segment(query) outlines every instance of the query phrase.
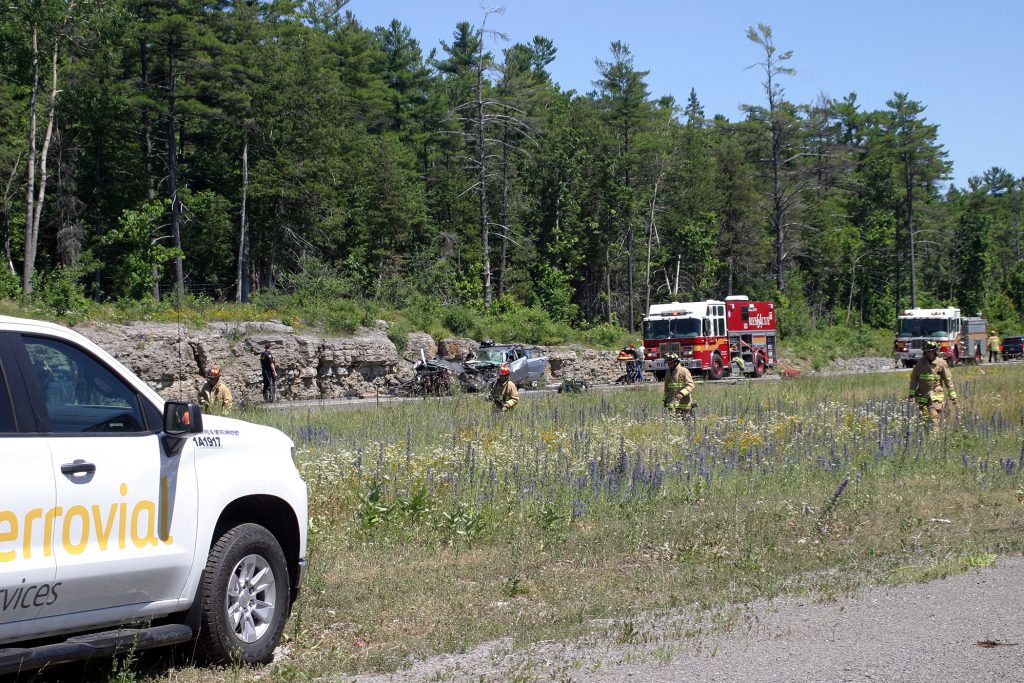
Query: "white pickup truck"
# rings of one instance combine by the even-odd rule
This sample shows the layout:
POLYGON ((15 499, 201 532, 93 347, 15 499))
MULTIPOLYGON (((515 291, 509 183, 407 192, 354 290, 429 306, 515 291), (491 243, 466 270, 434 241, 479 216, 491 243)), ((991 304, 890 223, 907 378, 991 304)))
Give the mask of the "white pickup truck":
POLYGON ((195 403, 167 401, 87 338, 57 324, 0 316, 0 675, 66 661, 194 640, 209 660, 254 663, 270 661, 303 579, 307 536, 307 490, 294 464, 294 445, 286 435, 274 429, 224 417, 203 415, 195 403))

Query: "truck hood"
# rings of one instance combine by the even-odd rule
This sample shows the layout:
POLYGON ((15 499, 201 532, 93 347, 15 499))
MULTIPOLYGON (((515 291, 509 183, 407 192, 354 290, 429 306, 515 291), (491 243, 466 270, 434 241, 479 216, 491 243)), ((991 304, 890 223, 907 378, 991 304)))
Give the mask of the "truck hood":
POLYGON ((203 414, 203 420, 204 434, 224 437, 228 441, 237 441, 241 445, 255 445, 262 449, 271 450, 282 449, 288 453, 295 443, 285 434, 278 429, 224 416, 210 415, 203 414))

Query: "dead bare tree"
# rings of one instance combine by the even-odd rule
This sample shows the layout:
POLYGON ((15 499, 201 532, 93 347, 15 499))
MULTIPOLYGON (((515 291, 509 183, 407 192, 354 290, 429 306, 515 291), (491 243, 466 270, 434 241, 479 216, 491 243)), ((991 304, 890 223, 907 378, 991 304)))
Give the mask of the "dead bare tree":
POLYGON ((32 294, 32 279, 37 254, 40 225, 45 203, 48 178, 48 156, 54 132, 57 102, 59 94, 59 67, 68 43, 77 40, 89 26, 88 15, 103 7, 103 0, 65 0, 58 20, 48 24, 42 12, 34 8, 26 8, 24 16, 30 37, 30 82, 28 146, 26 176, 26 219, 22 287, 25 294, 32 294), (41 72, 44 67, 49 74, 49 82, 41 81, 41 72), (45 118, 45 131, 40 139, 40 117, 45 118), (42 35, 44 28, 49 28, 48 35, 42 35), (45 65, 41 64, 42 59, 49 60, 45 65), (45 87, 45 97, 40 95, 45 87), (45 107, 45 114, 39 111, 45 107))

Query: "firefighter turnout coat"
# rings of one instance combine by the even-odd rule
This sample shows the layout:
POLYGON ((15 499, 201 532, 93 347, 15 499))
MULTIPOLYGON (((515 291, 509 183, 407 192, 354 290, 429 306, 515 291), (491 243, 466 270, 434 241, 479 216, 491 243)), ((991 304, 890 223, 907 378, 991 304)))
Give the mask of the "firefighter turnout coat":
POLYGON ((953 386, 951 373, 947 362, 943 359, 938 357, 933 361, 929 361, 926 357, 922 357, 913 368, 910 381, 909 395, 919 403, 925 405, 935 402, 945 402, 947 390, 950 400, 957 400, 957 395, 953 386))
POLYGON ((929 361, 926 357, 922 357, 913 368, 910 381, 909 396, 916 401, 923 417, 928 419, 932 430, 938 429, 948 391, 948 398, 953 401, 957 401, 957 394, 953 386, 951 373, 947 363, 944 359, 938 357, 933 361, 929 361))
POLYGON ((695 386, 693 378, 689 370, 677 363, 674 369, 670 367, 666 372, 664 382, 665 382, 664 407, 681 412, 688 412, 692 405, 692 394, 695 386))
POLYGON ((211 414, 220 415, 230 413, 233 403, 233 398, 230 390, 222 380, 219 380, 212 388, 209 383, 205 384, 200 391, 199 396, 199 402, 204 411, 211 414))
POLYGON ((518 391, 516 385, 510 380, 504 381, 496 381, 492 386, 490 392, 490 398, 496 410, 512 410, 519 401, 518 391))

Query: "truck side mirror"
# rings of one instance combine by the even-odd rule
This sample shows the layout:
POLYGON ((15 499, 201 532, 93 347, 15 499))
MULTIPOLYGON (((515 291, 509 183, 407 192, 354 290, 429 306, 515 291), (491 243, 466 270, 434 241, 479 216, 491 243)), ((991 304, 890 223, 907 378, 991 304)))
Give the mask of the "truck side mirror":
POLYGON ((170 401, 164 403, 163 420, 163 431, 168 436, 176 438, 184 438, 190 434, 203 433, 202 411, 199 405, 194 403, 170 401))

